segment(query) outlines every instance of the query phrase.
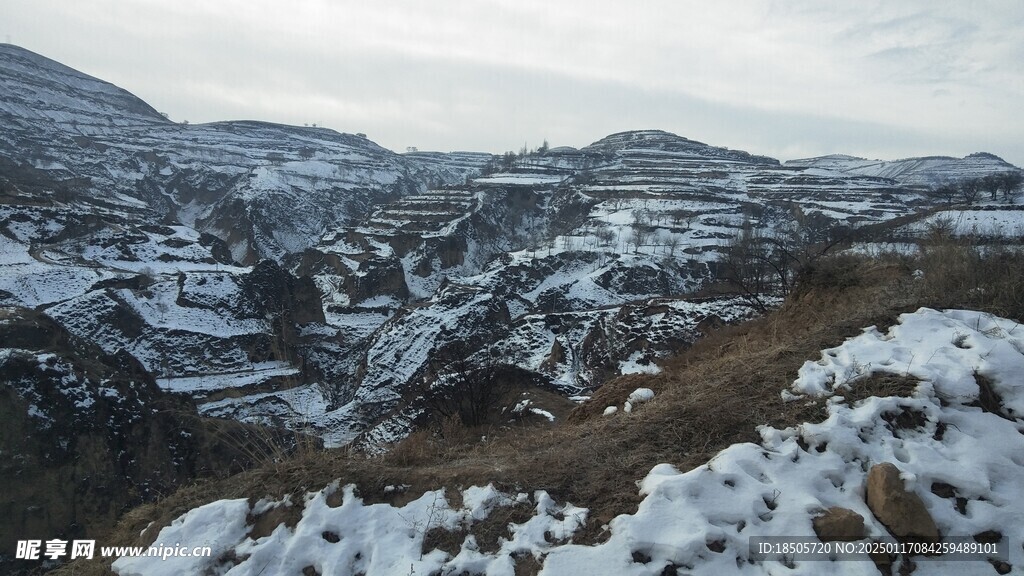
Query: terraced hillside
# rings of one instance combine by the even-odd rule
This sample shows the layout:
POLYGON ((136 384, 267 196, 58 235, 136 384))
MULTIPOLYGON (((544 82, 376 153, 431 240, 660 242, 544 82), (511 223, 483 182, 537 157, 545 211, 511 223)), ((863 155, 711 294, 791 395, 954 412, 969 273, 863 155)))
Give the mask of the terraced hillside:
POLYGON ((787 163, 654 130, 615 133, 580 149, 565 147, 501 157, 471 152, 394 154, 364 137, 320 128, 233 121, 198 125, 171 122, 130 93, 14 46, 0 46, 0 82, 9 97, 0 102, 1 247, 6 266, 0 280, 2 303, 43 310, 76 336, 91 339, 106 352, 129 351, 165 389, 190 394, 204 414, 306 429, 339 446, 358 437, 370 449, 408 433, 425 411, 418 391, 448 377, 440 360, 460 356, 484 364, 495 358, 529 376, 528 394, 584 397, 609 378, 624 373, 658 371, 658 359, 691 343, 710 327, 747 318, 752 312, 742 297, 693 297, 716 279, 721 253, 744 229, 781 230, 796 220, 853 225, 882 222, 928 206, 926 182, 1013 168, 989 155, 880 164, 833 157, 787 163))
POLYGON ((451 157, 441 154, 400 156, 361 136, 315 127, 297 127, 247 121, 193 125, 171 121, 128 92, 20 48, 3 44, 0 49, 0 89, 6 95, 0 103, 0 154, 20 165, 43 171, 48 178, 61 183, 62 200, 94 205, 102 203, 132 210, 145 209, 225 240, 236 262, 251 264, 264 257, 278 259, 309 246, 322 230, 359 219, 376 203, 423 190, 428 186, 462 182, 489 161, 490 155, 462 153, 451 157))

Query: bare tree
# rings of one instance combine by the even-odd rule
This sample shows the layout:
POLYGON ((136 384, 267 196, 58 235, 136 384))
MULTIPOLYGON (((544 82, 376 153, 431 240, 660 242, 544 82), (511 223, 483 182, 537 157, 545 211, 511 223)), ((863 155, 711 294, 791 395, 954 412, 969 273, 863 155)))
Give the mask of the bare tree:
POLYGON ((472 357, 465 345, 456 343, 439 353, 435 362, 434 378, 422 380, 418 390, 426 407, 433 413, 444 418, 458 418, 465 426, 477 426, 487 423, 514 389, 516 380, 508 374, 514 367, 499 363, 494 355, 488 355, 483 359, 472 357))
POLYGON ((1000 187, 1003 192, 1003 199, 1008 203, 1013 203, 1020 191, 1022 182, 1024 182, 1024 174, 1019 171, 1009 171, 1002 174, 1000 178, 1000 187))
POLYGON ((676 251, 679 247, 681 243, 680 237, 674 234, 671 234, 666 241, 666 245, 668 249, 671 256, 674 256, 676 251))
POLYGON ((596 230, 595 235, 602 243, 602 245, 610 246, 615 239, 616 234, 610 227, 600 228, 601 229, 596 230))
POLYGON ((950 207, 959 196, 960 192, 959 187, 956 183, 946 182, 931 189, 930 194, 932 197, 944 203, 950 207))
POLYGON ((851 235, 850 229, 820 214, 807 215, 797 208, 791 211, 791 220, 772 230, 754 227, 748 222, 730 244, 726 246, 718 266, 718 278, 732 286, 755 307, 767 312, 767 296, 776 295, 784 296, 792 292, 798 284, 833 248, 849 239, 851 235))
POLYGON ((764 230, 755 228, 748 222, 741 231, 724 249, 718 264, 718 278, 730 285, 754 306, 762 311, 768 309, 764 296, 772 292, 773 261, 771 252, 762 238, 764 230))
POLYGON ((654 232, 648 226, 640 224, 639 222, 634 222, 632 229, 633 233, 631 239, 634 246, 634 253, 638 253, 640 247, 645 246, 654 232))
POLYGON ((982 190, 981 182, 977 179, 966 179, 959 182, 959 189, 960 195, 966 204, 971 205, 976 202, 982 190))
POLYGON ((507 171, 513 168, 517 159, 516 153, 512 151, 506 151, 501 157, 500 166, 503 171, 507 171))
POLYGON ((995 174, 989 174, 979 179, 978 182, 979 187, 990 194, 990 200, 995 201, 1002 183, 1002 180, 1000 176, 995 174))
POLYGON ((652 222, 652 214, 650 210, 644 209, 633 209, 632 214, 635 225, 650 226, 652 222))

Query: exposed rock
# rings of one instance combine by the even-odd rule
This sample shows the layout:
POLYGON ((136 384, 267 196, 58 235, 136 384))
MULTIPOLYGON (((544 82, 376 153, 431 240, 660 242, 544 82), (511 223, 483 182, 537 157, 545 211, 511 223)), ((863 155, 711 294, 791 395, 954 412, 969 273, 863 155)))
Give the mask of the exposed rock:
MULTIPOLYGON (((162 392, 141 364, 124 351, 108 355, 86 340, 74 337, 48 317, 25 308, 1 308, 0 317, 0 453, 4 454, 0 467, 3 489, 0 493, 0 549, 13 551, 16 539, 90 538, 110 528, 125 508, 154 499, 199 476, 236 473, 252 464, 254 455, 270 453, 270 444, 286 450, 292 436, 270 431, 255 433, 251 427, 232 421, 200 419, 191 400, 162 392)), ((7 558, 0 557, 0 573, 8 573, 7 558)))
POLYGON ((548 369, 552 369, 559 364, 563 363, 565 360, 566 353, 564 348, 560 341, 556 338, 553 343, 549 354, 541 366, 541 370, 548 369))
POLYGON ((357 248, 358 252, 346 254, 332 252, 330 244, 304 251, 293 270, 297 275, 313 277, 324 289, 325 296, 333 297, 337 294, 342 294, 347 297, 347 304, 356 305, 366 300, 388 295, 398 301, 405 301, 409 294, 401 261, 392 254, 383 255, 376 253, 366 245, 366 240, 355 233, 348 235, 347 240, 357 239, 355 243, 343 243, 344 247, 357 248))
POLYGON ((868 473, 866 495, 867 504, 873 513, 889 530, 892 534, 902 541, 929 542, 939 542, 939 534, 935 523, 920 497, 915 493, 906 490, 898 468, 890 463, 875 464, 868 473))
POLYGON ((894 556, 883 552, 873 552, 868 555, 881 574, 885 576, 892 576, 892 565, 895 558, 894 556))
POLYGON ((864 520, 862 516, 851 510, 840 507, 831 507, 821 515, 814 518, 812 522, 815 533, 822 542, 839 541, 855 541, 863 539, 865 535, 864 520))

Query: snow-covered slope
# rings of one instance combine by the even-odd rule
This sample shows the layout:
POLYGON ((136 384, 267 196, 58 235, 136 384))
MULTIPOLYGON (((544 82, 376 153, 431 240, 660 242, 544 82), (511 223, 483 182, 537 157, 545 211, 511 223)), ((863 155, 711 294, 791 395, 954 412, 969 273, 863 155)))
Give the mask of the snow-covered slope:
POLYGON ((927 187, 943 183, 984 176, 989 174, 1019 169, 993 154, 980 152, 961 158, 938 156, 905 159, 892 161, 872 160, 844 155, 831 155, 820 157, 787 161, 784 165, 788 167, 826 170, 847 175, 856 175, 891 179, 907 185, 927 187))
POLYGON ((51 178, 66 182, 72 199, 83 202, 143 206, 227 241, 236 261, 249 264, 266 257, 278 259, 311 245, 323 230, 359 219, 374 203, 446 183, 461 183, 488 162, 489 155, 477 154, 400 156, 362 137, 322 128, 296 127, 257 122, 218 122, 196 126, 171 122, 128 92, 13 45, 0 45, 0 86, 5 96, 0 105, 0 155, 44 171, 51 178))
MULTIPOLYGON (((201 402, 241 393, 258 394, 273 391, 292 396, 298 387, 327 404, 320 384, 332 376, 338 350, 325 326, 319 290, 309 278, 296 278, 268 259, 253 267, 234 266, 224 242, 184 226, 139 223, 134 217, 108 211, 92 212, 73 205, 45 206, 46 196, 18 191, 23 204, 0 204, 0 256, 4 265, 0 280, 1 304, 34 307, 61 323, 63 329, 100 347, 107 354, 129 352, 165 391, 186 392, 201 402)), ((272 415, 258 422, 288 424, 308 408, 277 401, 272 415)))
POLYGON ((0 77, 0 88, 5 96, 0 103, 0 113, 7 117, 81 126, 83 130, 99 132, 106 128, 147 124, 152 125, 171 124, 162 115, 130 93, 111 84, 84 74, 39 55, 10 44, 0 44, 0 61, 3 73, 0 77))
POLYGON ((638 485, 643 499, 635 513, 617 516, 606 526, 610 537, 596 545, 574 544, 573 535, 589 521, 587 509, 553 500, 546 492, 503 494, 491 486, 467 488, 453 504, 444 490, 429 492, 403 506, 364 503, 350 486, 330 485, 302 499, 222 500, 192 510, 162 529, 154 545, 201 544, 214 547, 212 558, 120 558, 113 567, 120 576, 225 570, 230 574, 297 573, 310 567, 317 573, 359 573, 371 576, 440 573, 472 573, 513 576, 525 558, 543 575, 778 574, 878 574, 878 564, 905 570, 912 560, 917 575, 1019 573, 1024 513, 1024 466, 1020 438, 1024 431, 1024 337, 1018 323, 971 311, 922 310, 900 316, 900 323, 884 334, 873 327, 804 365, 787 396, 797 402, 802 395, 831 396, 826 420, 785 429, 760 427, 761 442, 732 445, 699 468, 682 472, 668 463, 655 466, 638 485), (894 465, 900 472, 898 489, 916 494, 947 547, 964 550, 931 556, 902 553, 867 555, 866 544, 896 550, 914 541, 895 537, 867 491, 869 471, 879 464, 894 465), (836 506, 860 517, 864 532, 850 544, 850 552, 822 550, 814 520, 836 506), (857 386, 874 373, 913 377, 921 380, 910 397, 873 397, 850 403, 837 393, 857 386), (518 505, 533 510, 524 521, 507 523, 507 533, 494 546, 482 547, 473 529, 489 515, 518 505), (254 520, 281 506, 302 514, 298 522, 251 538, 254 520), (447 530, 460 546, 437 549, 426 535, 447 530), (793 548, 760 551, 755 540, 769 538, 793 548))

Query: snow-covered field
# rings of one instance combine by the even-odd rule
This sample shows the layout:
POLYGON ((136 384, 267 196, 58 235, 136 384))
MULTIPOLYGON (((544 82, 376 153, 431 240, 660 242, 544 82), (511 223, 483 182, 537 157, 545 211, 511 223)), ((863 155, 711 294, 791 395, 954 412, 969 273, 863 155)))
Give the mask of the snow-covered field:
MULTIPOLYGON (((154 545, 204 545, 214 547, 213 558, 121 558, 113 566, 121 576, 213 572, 235 576, 298 573, 310 565, 319 574, 393 575, 466 573, 513 576, 517 557, 529 554, 543 564, 540 575, 656 575, 681 571, 691 574, 878 574, 877 568, 866 555, 850 559, 755 559, 750 548, 750 537, 813 537, 812 519, 829 507, 846 507, 863 517, 868 540, 893 543, 894 539, 865 504, 865 478, 870 465, 887 462, 897 465, 906 488, 919 495, 945 540, 996 530, 1010 544, 1008 560, 1019 572, 1024 531, 1024 389, 1024 326, 979 312, 922 310, 900 316, 900 323, 884 333, 873 328, 805 364, 785 397, 794 402, 829 395, 827 420, 784 429, 760 426, 761 442, 731 445, 702 467, 683 473, 667 463, 655 466, 638 485, 644 498, 635 513, 618 516, 609 523, 610 538, 598 545, 572 544, 573 533, 586 522, 587 509, 556 503, 543 490, 532 494, 501 494, 489 486, 465 489, 459 506, 451 506, 443 490, 427 492, 403 507, 364 503, 350 486, 331 485, 307 495, 304 502, 223 500, 190 511, 162 530, 154 545), (496 551, 482 551, 473 535, 466 536, 457 555, 422 549, 425 533, 434 528, 469 528, 496 509, 526 502, 536 511, 527 522, 514 523, 496 551), (911 397, 872 397, 852 403, 834 393, 853 387, 874 373, 913 377, 921 380, 911 397), (303 506, 302 517, 294 527, 278 526, 270 535, 250 539, 248 519, 276 506, 303 506), (979 407, 980 377, 1001 402, 998 414, 979 407), (931 490, 938 483, 951 486, 961 505, 931 490), (898 426, 895 415, 914 414, 918 425, 898 426), (328 501, 340 489, 343 498, 328 501)), ((993 567, 985 555, 965 560, 915 557, 916 574, 993 574, 993 567)))
POLYGON ((949 226, 953 234, 960 236, 980 236, 1002 238, 1024 238, 1024 210, 996 209, 966 209, 941 211, 934 214, 912 226, 911 230, 918 232, 924 232, 935 226, 949 226))

